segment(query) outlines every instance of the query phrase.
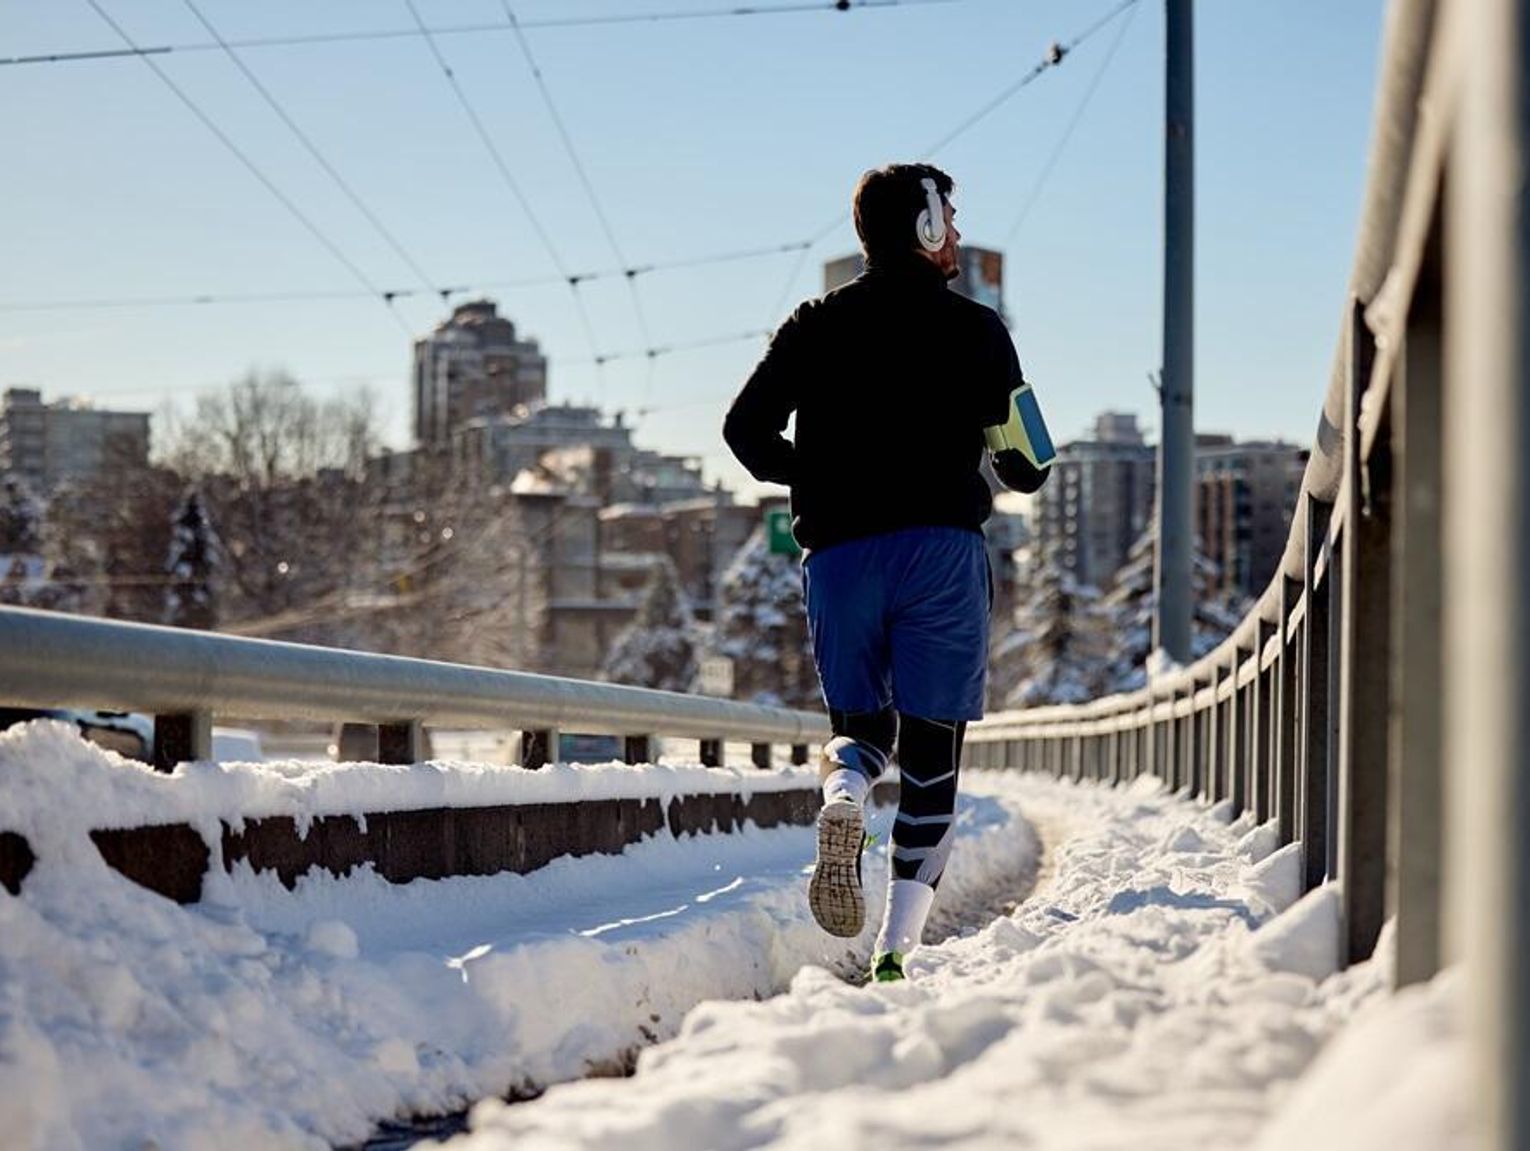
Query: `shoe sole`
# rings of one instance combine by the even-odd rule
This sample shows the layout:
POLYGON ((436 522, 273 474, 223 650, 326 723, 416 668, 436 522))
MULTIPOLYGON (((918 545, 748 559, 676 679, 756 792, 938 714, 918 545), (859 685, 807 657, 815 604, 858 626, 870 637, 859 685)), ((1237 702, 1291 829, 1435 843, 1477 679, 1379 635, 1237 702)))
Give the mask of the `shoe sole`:
POLYGON ((865 922, 865 909, 859 871, 859 862, 864 836, 863 820, 859 808, 849 804, 830 804, 821 811, 817 825, 817 855, 809 889, 809 904, 815 920, 829 934, 844 938, 852 938, 860 934, 865 922))

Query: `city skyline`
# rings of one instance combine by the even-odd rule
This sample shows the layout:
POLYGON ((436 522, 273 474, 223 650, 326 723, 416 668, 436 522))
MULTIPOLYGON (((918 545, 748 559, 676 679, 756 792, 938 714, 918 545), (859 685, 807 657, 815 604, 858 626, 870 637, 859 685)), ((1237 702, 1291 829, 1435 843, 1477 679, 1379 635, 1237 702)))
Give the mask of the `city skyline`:
MULTIPOLYGON (((1054 40, 1067 41, 1116 8, 968 0, 946 5, 563 29, 532 27, 553 14, 632 13, 635 3, 518 4, 529 44, 610 227, 600 226, 519 48, 508 31, 436 39, 570 271, 617 267, 608 230, 631 267, 823 238, 812 249, 638 276, 636 297, 618 275, 582 285, 589 326, 602 353, 684 345, 771 327, 794 301, 816 292, 823 263, 855 250, 846 210, 855 175, 867 165, 916 155, 1027 74, 1054 40), (962 68, 932 68, 932 53, 962 60, 962 68)), ((1244 4, 1198 9, 1198 428, 1309 442, 1336 338, 1364 170, 1380 4, 1306 11, 1325 35, 1309 36, 1290 8, 1244 4), (1300 82, 1285 62, 1301 50, 1300 82)), ((1006 253, 1006 298, 1016 343, 1061 439, 1080 434, 1097 410, 1131 410, 1156 425, 1147 375, 1158 363, 1162 12, 1139 2, 932 157, 955 174, 964 237, 1006 253)), ((347 276, 138 59, 0 68, 9 96, 34 111, 5 127, 17 208, 0 306, 122 297, 348 291, 347 276)), ((555 277, 557 271, 479 144, 426 45, 414 39, 238 50, 242 60, 429 273, 476 284, 555 277)), ((149 410, 260 368, 285 368, 319 392, 370 383, 385 407, 390 443, 409 442, 409 346, 451 311, 424 294, 397 300, 398 324, 378 301, 327 298, 266 303, 0 312, 0 384, 149 410)), ((485 291, 549 356, 549 398, 631 412, 647 446, 704 457, 709 476, 750 491, 716 433, 723 409, 760 351, 759 337, 597 366, 566 284, 485 291)), ((413 281, 222 52, 169 54, 158 65, 380 286, 413 281)), ((407 25, 408 11, 338 4, 320 13, 208 3, 198 9, 227 38, 407 25)), ((0 15, 16 53, 121 45, 88 7, 50 9, 0 15)), ((183 8, 153 4, 106 9, 140 45, 208 40, 183 8)), ((506 19, 499 4, 419 3, 427 26, 506 19)))

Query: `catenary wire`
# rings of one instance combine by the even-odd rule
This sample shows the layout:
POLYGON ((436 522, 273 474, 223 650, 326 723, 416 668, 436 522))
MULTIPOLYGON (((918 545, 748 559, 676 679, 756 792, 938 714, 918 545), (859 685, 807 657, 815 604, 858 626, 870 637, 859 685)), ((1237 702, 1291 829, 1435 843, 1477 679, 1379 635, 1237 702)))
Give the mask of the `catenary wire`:
POLYGON ((496 169, 540 239, 555 267, 567 283, 591 351, 598 361, 601 354, 586 304, 580 291, 578 279, 569 274, 550 235, 528 200, 440 49, 433 34, 428 30, 413 0, 405 0, 405 4, 479 140, 489 154, 496 169))
MULTIPOLYGON (((744 17, 790 15, 866 9, 884 9, 958 3, 962 0, 850 0, 844 4, 831 0, 771 5, 750 5, 690 11, 667 11, 564 17, 544 17, 521 21, 521 27, 534 29, 557 28, 577 28, 744 17)), ((0 67, 94 61, 137 56, 218 51, 222 46, 215 42, 189 42, 143 47, 136 45, 123 49, 76 50, 0 57, 0 67)), ((234 49, 291 47, 305 45, 384 41, 419 37, 422 31, 417 28, 244 38, 227 41, 234 49)), ((434 26, 427 30, 432 35, 447 36, 505 32, 511 29, 510 23, 496 21, 434 26)))
POLYGON ((440 295, 440 290, 417 261, 377 216, 258 77, 198 7, 194 0, 182 0, 186 7, 221 47, 227 56, 304 148, 378 234, 424 285, 435 294, 440 295))
MULTIPOLYGON (((373 295, 378 297, 398 325, 411 335, 410 329, 371 280, 254 162, 184 90, 174 82, 152 57, 145 55, 142 60, 182 103, 241 163, 302 226, 373 295)), ((86 0, 91 7, 127 45, 136 47, 131 37, 96 0, 86 0)))
POLYGON ((1122 0, 1116 6, 1066 43, 1054 43, 1043 58, 1029 70, 925 149, 923 153, 929 157, 939 153, 1045 73, 1061 65, 1071 53, 1101 31, 1122 14, 1137 4, 1139 0, 1122 0))
POLYGON ((1041 170, 1004 240, 1004 247, 1008 248, 1013 242, 1040 198, 1042 192, 1088 109, 1135 18, 1138 9, 1135 5, 1120 26, 1068 123, 1041 170))
MULTIPOLYGON (((549 114, 595 214, 618 265, 625 267, 630 266, 577 148, 554 99, 550 87, 532 50, 529 40, 507 0, 501 0, 501 5, 514 32, 519 46, 549 114)), ((643 343, 651 348, 653 341, 634 274, 625 277, 643 343)))
MULTIPOLYGON (((933 156, 951 144, 1044 74, 1062 64, 1073 51, 1097 34, 1123 13, 1137 4, 1139 0, 1121 0, 1118 4, 1066 42, 1054 42, 1040 61, 923 150, 922 155, 933 156)), ((773 320, 781 316, 812 249, 843 225, 850 215, 849 211, 842 211, 811 235, 807 248, 796 262, 771 314, 773 320)))
MULTIPOLYGON (((353 289, 317 289, 252 292, 205 292, 182 295, 101 297, 31 301, 0 301, 0 313, 233 304, 293 302, 371 298, 373 292, 353 289)), ((660 273, 743 261, 800 251, 808 247, 808 240, 782 244, 574 274, 580 284, 621 277, 639 277, 660 273)), ((444 299, 489 290, 521 289, 566 284, 565 277, 554 275, 495 281, 457 281, 454 285, 430 289, 431 294, 441 294, 444 299)), ((425 294, 413 288, 395 288, 382 290, 384 301, 410 298, 425 294)))

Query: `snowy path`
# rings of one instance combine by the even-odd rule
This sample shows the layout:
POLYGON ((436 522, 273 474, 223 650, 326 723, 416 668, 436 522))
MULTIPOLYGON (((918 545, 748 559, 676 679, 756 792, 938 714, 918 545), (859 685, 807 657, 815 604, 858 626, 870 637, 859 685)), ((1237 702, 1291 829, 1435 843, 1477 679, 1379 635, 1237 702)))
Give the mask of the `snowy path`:
MULTIPOLYGON (((660 836, 616 856, 561 860, 532 874, 392 885, 371 874, 306 877, 294 893, 245 869, 210 883, 202 905, 180 908, 109 871, 87 838, 105 810, 165 800, 136 792, 194 786, 144 775, 65 733, 40 726, 0 736, 0 818, 25 830, 40 858, 19 899, 0 895, 0 1127, 19 1147, 64 1148, 253 1146, 319 1148, 365 1140, 387 1116, 451 1113, 477 1100, 625 1067, 636 1049, 674 1035, 690 1008, 706 999, 752 999, 777 993, 807 963, 850 974, 862 965, 881 910, 876 902, 860 941, 833 941, 812 924, 802 892, 814 834, 806 827, 671 840, 660 836)), ((959 808, 960 847, 946 887, 950 906, 985 904, 1034 864, 1037 847, 1013 797, 976 787, 959 808)), ((269 764, 261 778, 210 780, 204 809, 182 795, 192 821, 209 817, 223 792, 274 803, 293 788, 317 791, 303 766, 269 764)), ((868 888, 885 882, 888 810, 872 821, 884 844, 867 859, 868 888)), ((367 803, 384 808, 389 780, 361 772, 367 803)), ((556 773, 526 773, 526 786, 546 789, 556 773)), ((420 772, 396 773, 396 788, 421 787, 420 772)))
MULTIPOLYGON (((37 725, 0 736, 0 821, 26 833, 40 857, 19 898, 0 894, 0 1127, 7 1148, 321 1148, 363 1142, 387 1116, 451 1113, 477 1100, 563 1082, 528 1104, 480 1103, 458 1148, 929 1146, 1074 1148, 1301 1147, 1456 1148, 1468 1096, 1447 975, 1409 995, 1386 996, 1383 959, 1334 977, 1337 917, 1331 889, 1296 902, 1293 852, 1270 853, 1271 835, 1156 791, 1152 781, 1116 791, 996 772, 965 777, 957 849, 939 903, 957 935, 914 956, 907 985, 852 987, 881 908, 875 899, 864 939, 832 942, 811 923, 802 894, 810 828, 643 842, 621 856, 559 861, 534 873, 393 886, 370 874, 305 879, 294 893, 244 870, 210 884, 203 904, 183 909, 107 870, 86 834, 107 812, 126 820, 171 804, 198 826, 251 804, 298 815, 440 801, 443 787, 485 802, 564 789, 582 795, 635 786, 633 768, 477 773, 469 766, 323 769, 301 764, 207 767, 169 778, 131 768, 58 728, 37 725), (973 931, 973 920, 1036 873, 1035 826, 1051 841, 1037 893, 1015 912, 973 931), (1332 1057, 1291 1092, 1319 1049, 1342 1029, 1332 1057), (592 1081, 592 1070, 622 1071, 640 1048, 634 1078, 592 1081), (1344 1142, 1325 1142, 1337 1112, 1353 1120, 1344 1142)), ((744 777, 690 767, 636 772, 658 789, 749 786, 744 777)), ((885 840, 867 861, 868 890, 885 881, 885 840)))
MULTIPOLYGON (((956 883, 949 885, 932 912, 926 931, 926 939, 935 942, 975 934, 995 918, 1013 913, 1036 889, 1039 877, 1047 874, 1049 854, 1043 833, 1034 829, 1035 849, 1018 855, 1018 869, 1012 872, 983 868, 980 879, 964 875, 958 866, 956 883)), ((398 1151, 422 1145, 428 1137, 441 1141, 466 1129, 469 1112, 465 1110, 448 1116, 387 1123, 356 1151, 398 1151)), ((836 945, 825 939, 825 950, 819 962, 851 986, 865 985, 871 928, 851 945, 836 945)), ((804 868, 800 858, 793 856, 780 874, 769 878, 800 890, 804 868)), ((643 1048, 634 1046, 616 1067, 607 1062, 596 1070, 597 1077, 607 1077, 614 1069, 630 1074, 643 1048)), ((884 845, 891 811, 875 812, 870 825, 884 845)), ((876 860, 874 853, 868 874, 880 884, 885 862, 876 860)), ((759 886, 767 880, 759 870, 749 878, 749 886, 759 886)), ((735 879, 728 894, 746 898, 740 882, 735 879)), ((650 923, 669 916, 662 910, 651 914, 650 923)), ((733 855, 732 863, 737 866, 741 859, 733 855)))
POLYGON ((1326 1040, 1366 1001, 1381 998, 1385 974, 1378 961, 1332 976, 1336 923, 1335 893, 1322 890, 1293 906, 1297 862, 1291 849, 1270 855, 1271 837, 1142 786, 1123 792, 1020 778, 1005 783, 1037 825, 1065 836, 1041 889, 1016 915, 917 954, 908 984, 854 988, 813 966, 798 973, 788 993, 762 1003, 706 1003, 691 1013, 677 1039, 643 1052, 634 1079, 564 1084, 529 1105, 482 1104, 473 1114, 473 1132, 447 1144, 461 1151, 555 1148, 961 1147, 1132 1148, 1226 1147, 1251 1143, 1326 1040))

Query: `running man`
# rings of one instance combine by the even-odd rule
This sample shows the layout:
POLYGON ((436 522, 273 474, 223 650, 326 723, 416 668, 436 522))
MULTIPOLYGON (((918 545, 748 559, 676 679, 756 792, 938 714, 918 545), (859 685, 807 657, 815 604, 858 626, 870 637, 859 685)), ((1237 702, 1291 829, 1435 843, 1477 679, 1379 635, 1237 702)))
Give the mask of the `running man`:
POLYGON ((864 928, 865 908, 860 878, 865 800, 896 748, 901 782, 886 911, 873 951, 873 979, 902 979, 904 958, 918 943, 951 848, 959 756, 966 724, 983 713, 992 586, 981 527, 992 510, 991 492, 979 469, 986 445, 1001 483, 1031 493, 1045 481, 1052 454, 1004 324, 995 312, 946 288, 959 272, 951 177, 929 164, 897 164, 864 173, 854 192, 854 222, 866 260, 865 273, 843 287, 800 305, 782 325, 727 413, 723 433, 733 453, 757 480, 789 485, 795 538, 804 550, 804 585, 814 655, 834 734, 820 762, 824 798, 809 900, 815 919, 832 935, 854 938, 864 928), (794 438, 782 434, 795 413, 794 438))

